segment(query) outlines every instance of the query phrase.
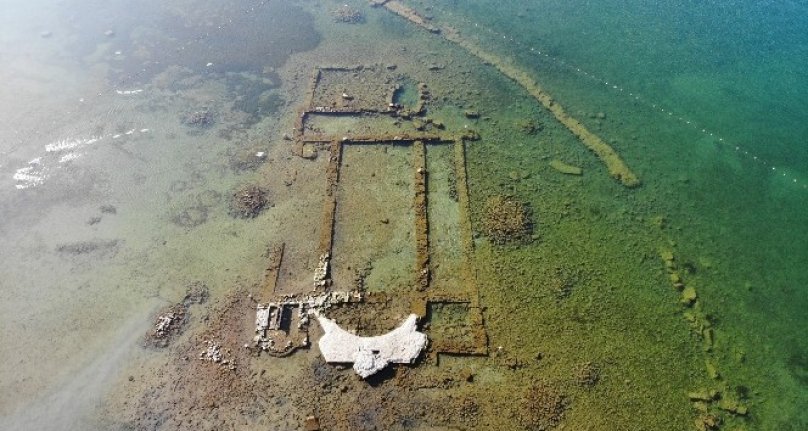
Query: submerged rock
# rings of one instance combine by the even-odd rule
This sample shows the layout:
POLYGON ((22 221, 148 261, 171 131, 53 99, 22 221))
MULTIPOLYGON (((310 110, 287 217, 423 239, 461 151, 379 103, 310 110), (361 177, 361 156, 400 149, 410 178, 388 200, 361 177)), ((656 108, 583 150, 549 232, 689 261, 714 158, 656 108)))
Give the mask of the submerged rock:
POLYGON ((691 306, 698 298, 696 290, 692 287, 688 286, 683 289, 681 298, 680 302, 686 306, 691 306))
POLYGON ((533 228, 533 224, 528 207, 520 201, 511 197, 498 195, 491 197, 486 201, 484 211, 482 223, 482 230, 494 244, 505 244, 511 242, 530 242, 533 228))
POLYGON ((152 330, 146 336, 144 344, 147 347, 162 348, 167 347, 174 338, 181 333, 188 320, 187 312, 187 308, 183 303, 178 303, 164 309, 155 317, 152 330))
POLYGON ((233 193, 230 205, 230 212, 234 217, 247 218, 252 218, 258 215, 267 204, 266 192, 256 185, 249 184, 242 187, 233 193))
POLYGON ((568 175, 574 175, 578 176, 582 175, 582 169, 579 167, 571 165, 556 159, 549 162, 550 167, 561 173, 568 175))
POLYGON ((365 19, 364 15, 360 10, 353 8, 346 4, 341 7, 331 12, 331 14, 335 22, 339 23, 354 24, 359 24, 364 23, 365 19))
POLYGON ((215 122, 215 118, 214 113, 206 108, 186 114, 184 118, 182 119, 182 123, 188 126, 202 129, 211 127, 215 122))

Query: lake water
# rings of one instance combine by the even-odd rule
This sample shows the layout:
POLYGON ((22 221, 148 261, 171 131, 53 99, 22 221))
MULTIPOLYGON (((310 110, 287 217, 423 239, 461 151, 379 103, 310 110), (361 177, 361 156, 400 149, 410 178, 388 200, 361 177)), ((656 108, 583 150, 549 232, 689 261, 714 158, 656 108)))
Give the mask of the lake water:
MULTIPOLYGON (((304 429, 308 417, 316 417, 324 429, 695 429, 808 430, 808 272, 808 121, 808 6, 797 2, 652 2, 639 0, 510 2, 404 0, 440 32, 430 33, 387 8, 360 1, 77 1, 4 1, 0 13, 0 429, 304 429), (285 358, 239 356, 232 374, 197 359, 200 344, 215 338, 234 351, 252 339, 252 315, 232 316, 263 285, 269 248, 285 243, 280 283, 291 292, 306 291, 316 264, 329 151, 320 146, 313 161, 295 154, 295 121, 309 91, 314 67, 364 65, 403 82, 396 100, 416 105, 421 81, 430 89, 423 120, 436 133, 458 135, 471 129, 480 137, 464 144, 475 271, 489 354, 467 357, 427 352, 418 362, 368 384, 346 367, 324 364, 315 345, 285 358), (571 116, 613 148, 642 184, 629 189, 610 176, 605 165, 504 69, 524 72, 571 116), (200 284, 209 291, 210 301, 188 307, 188 323, 168 348, 143 347, 158 314, 200 284), (532 222, 528 236, 500 245, 488 228, 493 195, 521 202, 532 222), (234 190, 256 184, 269 202, 255 217, 241 217, 233 207, 234 190), (558 172, 554 161, 583 169, 579 176, 558 172), (485 60, 474 47, 496 56, 485 60)), ((360 277, 371 292, 406 283, 412 249, 409 148, 371 145, 346 151, 335 237, 335 281, 360 277)), ((450 146, 427 147, 432 242, 434 279, 454 287, 452 259, 459 260, 462 234, 450 146)), ((411 120, 362 117, 312 124, 344 134, 403 133, 411 120)), ((445 339, 457 320, 437 316, 423 328, 433 340, 445 339)), ((347 321, 374 329, 373 314, 347 315, 347 321)), ((368 88, 379 83, 358 73, 352 77, 368 88)))

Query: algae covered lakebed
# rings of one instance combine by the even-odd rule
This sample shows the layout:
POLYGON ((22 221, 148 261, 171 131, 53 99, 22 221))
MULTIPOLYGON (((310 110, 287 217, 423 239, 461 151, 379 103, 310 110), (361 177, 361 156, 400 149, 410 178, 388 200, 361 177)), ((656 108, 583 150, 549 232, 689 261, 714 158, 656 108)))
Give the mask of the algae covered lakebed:
POLYGON ((803 406, 808 402, 808 275, 808 182, 805 120, 806 6, 739 1, 724 4, 554 1, 528 2, 398 0, 352 1, 204 1, 86 2, 8 2, 0 17, 0 251, 0 353, 0 429, 119 430, 235 429, 320 430, 623 430, 803 430, 808 426, 803 406), (321 317, 346 330, 337 363, 328 363, 320 353, 321 317), (414 314, 428 345, 394 347, 407 338, 388 335, 414 314))

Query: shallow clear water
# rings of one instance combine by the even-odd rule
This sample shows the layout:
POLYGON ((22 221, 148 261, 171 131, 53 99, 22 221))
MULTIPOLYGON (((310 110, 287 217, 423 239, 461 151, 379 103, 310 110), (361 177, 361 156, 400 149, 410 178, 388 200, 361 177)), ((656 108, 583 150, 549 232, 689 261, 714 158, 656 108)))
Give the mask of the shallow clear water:
MULTIPOLYGON (((795 2, 752 2, 546 1, 530 3, 406 1, 438 24, 456 27, 464 37, 528 73, 572 115, 612 145, 643 182, 639 188, 626 189, 608 177, 602 164, 515 83, 458 47, 418 29, 381 8, 350 1, 366 18, 358 25, 333 22, 340 2, 267 1, 235 2, 84 2, 6 2, 0 10, 0 299, 0 429, 124 429, 132 424, 108 410, 125 412, 122 381, 134 368, 146 373, 174 352, 155 353, 140 347, 158 309, 182 299, 189 282, 204 281, 215 299, 262 279, 268 245, 283 240, 295 270, 280 277, 293 285, 308 282, 319 219, 299 215, 320 214, 322 156, 302 169, 285 144, 314 66, 399 63, 401 74, 418 69, 437 81, 431 114, 452 131, 472 126, 483 138, 467 147, 473 222, 479 226, 487 197, 507 193, 528 203, 536 219, 536 240, 528 246, 496 247, 477 234, 477 262, 491 345, 540 346, 551 359, 532 377, 556 379, 568 371, 565 364, 593 360, 608 368, 599 392, 578 392, 566 419, 572 427, 588 423, 601 429, 688 423, 697 416, 686 392, 709 386, 744 399, 751 413, 724 416, 728 429, 796 430, 808 427, 804 406, 808 401, 808 272, 808 146, 808 78, 808 6, 795 2), (714 346, 705 353, 669 280, 660 254, 671 250, 688 285, 697 289, 700 309, 714 329, 714 346), (252 220, 233 217, 227 205, 234 189, 248 182, 267 187, 273 206, 252 220), (555 158, 584 168, 581 177, 561 176, 547 166, 555 158), (572 291, 548 287, 574 273, 581 286, 572 291), (440 82, 455 71, 462 70, 463 82, 440 82), (532 118, 540 125, 538 133, 526 132, 525 121, 532 118), (467 110, 480 110, 480 120, 462 115, 467 110)), ((393 285, 402 266, 395 256, 379 260, 372 283, 393 285)), ((406 154, 379 176, 407 191, 406 154)), ((446 148, 434 148, 435 191, 442 188, 449 155, 446 148)), ((477 384, 496 384, 499 370, 482 362, 477 384)), ((338 213, 360 234, 364 224, 351 217, 373 209, 359 201, 355 214, 338 213)), ((430 218, 456 212, 453 200, 430 208, 430 218)), ((458 225, 438 220, 429 227, 446 230, 447 245, 458 225)), ((413 79, 401 95, 402 104, 416 103, 413 79)), ((327 125, 338 129, 359 127, 347 120, 327 125)), ((281 418, 266 413, 265 423, 280 426, 281 418)), ((434 272, 451 285, 451 272, 434 272)), ((407 204, 384 219, 408 212, 407 204)), ((368 174, 358 161, 356 178, 368 174)))

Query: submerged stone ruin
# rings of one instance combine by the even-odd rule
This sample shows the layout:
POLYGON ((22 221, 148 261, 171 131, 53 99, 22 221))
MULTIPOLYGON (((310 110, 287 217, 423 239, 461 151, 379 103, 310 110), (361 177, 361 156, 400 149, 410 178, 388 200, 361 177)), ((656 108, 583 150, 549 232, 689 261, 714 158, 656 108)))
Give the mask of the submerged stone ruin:
MULTIPOLYGON (((396 65, 324 66, 314 68, 304 102, 297 116, 293 136, 288 136, 294 154, 313 163, 326 154, 324 207, 318 246, 308 258, 316 263, 311 291, 301 290, 302 283, 281 285, 284 244, 270 254, 264 303, 258 304, 253 348, 280 357, 310 346, 308 327, 313 315, 325 333, 317 344, 327 363, 352 363, 355 371, 365 379, 391 364, 413 364, 427 347, 432 358, 441 353, 460 355, 488 355, 488 339, 481 311, 476 275, 471 264, 474 246, 466 172, 465 152, 467 143, 480 138, 469 126, 454 132, 427 116, 427 106, 433 98, 428 83, 418 82, 415 106, 402 106, 395 97, 411 79, 396 72, 396 65), (358 215, 338 215, 338 207, 383 183, 362 171, 388 164, 385 158, 388 153, 401 155, 410 150, 411 204, 404 207, 410 220, 402 225, 378 214, 389 208, 390 201, 374 211, 377 197, 369 197, 357 206, 368 217, 379 217, 385 229, 374 230, 372 220, 365 220, 360 230, 349 222, 358 215), (390 240, 366 241, 377 233, 392 239, 389 229, 403 229, 413 233, 407 234, 414 254, 409 279, 398 285, 382 287, 383 292, 365 292, 365 281, 350 287, 346 271, 367 265, 367 260, 390 254, 390 240), (346 307, 369 301, 408 303, 411 313, 399 327, 382 335, 363 337, 345 329, 326 315, 333 304, 346 307), (430 231, 429 206, 432 201, 456 204, 457 230, 453 236, 459 252, 447 256, 435 253, 430 231), (432 148, 450 147, 452 185, 440 195, 426 186, 430 178, 428 159, 432 148), (446 310, 459 310, 461 325, 449 328, 452 336, 437 335, 429 345, 427 334, 418 331, 418 322, 427 322, 446 310), (372 254, 356 244, 344 250, 344 237, 363 238, 365 247, 375 248, 372 254), (348 173, 342 171, 347 150, 353 159, 348 173), (391 118, 397 127, 385 127, 380 118, 391 118), (360 160, 364 153, 371 155, 363 168, 360 160), (379 148, 383 151, 362 150, 358 148, 379 148)), ((605 164, 612 176, 629 188, 640 183, 611 147, 566 113, 528 74, 462 37, 456 30, 437 28, 415 11, 394 0, 372 0, 371 5, 382 7, 468 51, 522 86, 605 164)), ((514 198, 499 196, 487 201, 482 229, 495 244, 532 241, 533 224, 529 207, 514 198)), ((579 170, 564 165, 565 174, 580 175, 579 170)), ((538 126, 528 125, 527 132, 534 132, 538 126)), ((479 113, 467 112, 466 117, 478 117, 479 113)), ((402 200, 401 189, 393 199, 402 200)))
MULTIPOLYGON (((294 136, 290 138, 294 154, 306 160, 323 165, 311 153, 325 153, 328 161, 323 175, 325 194, 318 246, 310 255, 312 276, 307 283, 292 282, 279 275, 290 272, 284 270, 286 244, 270 247, 263 292, 256 309, 256 332, 252 342, 244 347, 273 356, 286 356, 298 349, 311 347, 308 328, 314 316, 324 333, 317 344, 326 363, 351 364, 358 375, 366 379, 392 364, 414 364, 426 350, 433 359, 440 353, 459 355, 484 355, 488 353, 488 340, 482 316, 475 274, 470 264, 473 246, 465 163, 465 145, 479 137, 468 128, 454 133, 426 116, 426 105, 432 100, 428 85, 422 82, 415 86, 419 96, 412 107, 396 103, 395 95, 410 79, 395 72, 395 65, 379 66, 319 67, 313 71, 307 98, 298 114, 294 136), (410 240, 412 265, 402 271, 404 280, 400 285, 383 287, 389 291, 367 291, 364 283, 352 283, 349 274, 363 248, 335 241, 335 237, 390 235, 397 230, 410 240), (379 188, 379 180, 365 171, 385 162, 384 157, 403 157, 410 159, 399 165, 413 172, 399 172, 412 181, 394 197, 382 192, 383 201, 358 197, 366 216, 381 217, 378 231, 364 227, 368 223, 350 224, 357 214, 337 214, 358 194, 366 193, 370 183, 379 188), (429 203, 431 199, 451 203, 457 207, 459 231, 453 237, 459 251, 450 258, 436 256, 430 246, 429 203), (341 307, 347 315, 361 315, 361 304, 379 305, 386 309, 392 304, 402 304, 410 313, 384 320, 371 312, 377 334, 394 327, 392 320, 407 316, 398 327, 380 335, 360 336, 354 332, 359 328, 343 327, 328 315, 334 307, 341 307), (418 331, 420 323, 427 323, 440 304, 455 304, 462 313, 463 327, 455 329, 457 337, 436 338, 430 343, 427 333, 418 331), (439 148, 452 160, 445 165, 453 184, 439 193, 428 188, 428 148, 439 148), (389 133, 369 126, 355 128, 362 132, 330 131, 325 126, 347 117, 371 124, 377 118, 391 118, 400 123, 409 123, 408 132, 389 133), (398 204, 407 209, 403 223, 380 216, 374 205, 398 204), (345 151, 358 158, 371 157, 365 164, 352 162, 350 175, 343 172, 345 151), (433 271, 437 266, 449 268, 451 272, 433 271)), ((378 255, 396 255, 388 241, 375 240, 370 245, 378 255)))
POLYGON ((383 335, 371 337, 361 337, 351 333, 339 327, 336 322, 321 315, 317 316, 318 321, 325 333, 318 343, 321 352, 327 363, 353 363, 353 368, 360 377, 366 378, 382 370, 390 364, 413 364, 427 345, 427 336, 423 333, 417 331, 418 316, 412 313, 399 327, 383 335))

